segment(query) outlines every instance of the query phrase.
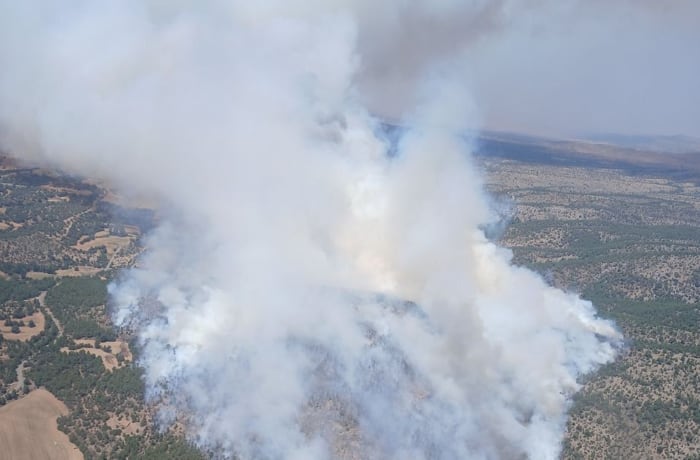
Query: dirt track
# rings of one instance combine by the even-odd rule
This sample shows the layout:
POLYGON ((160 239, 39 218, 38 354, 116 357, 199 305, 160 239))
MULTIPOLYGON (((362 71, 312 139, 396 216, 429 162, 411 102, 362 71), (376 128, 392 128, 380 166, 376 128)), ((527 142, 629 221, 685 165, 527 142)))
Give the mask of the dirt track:
POLYGON ((84 455, 71 443, 66 435, 57 429, 57 417, 68 413, 66 406, 49 392, 43 389, 39 389, 32 392, 27 396, 0 408, 0 460, 82 460, 84 455))

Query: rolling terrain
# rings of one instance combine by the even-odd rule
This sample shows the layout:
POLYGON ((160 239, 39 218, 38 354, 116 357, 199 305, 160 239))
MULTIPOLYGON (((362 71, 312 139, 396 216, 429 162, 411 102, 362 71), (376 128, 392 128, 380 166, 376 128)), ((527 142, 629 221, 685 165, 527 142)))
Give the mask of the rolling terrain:
POLYGON ((597 147, 586 146, 554 155, 546 146, 538 147, 528 144, 508 150, 484 151, 480 161, 487 173, 489 190, 512 208, 512 221, 500 238, 502 244, 512 248, 515 263, 536 269, 553 285, 572 290, 593 301, 602 316, 614 319, 626 337, 626 348, 618 360, 587 379, 571 410, 563 459, 700 459, 700 269, 700 190, 695 155, 688 155, 686 169, 658 154, 648 155, 623 149, 611 155, 599 153, 590 158, 588 151, 597 147))
POLYGON ((94 185, 49 171, 18 167, 6 158, 0 170, 0 326, 0 442, 3 447, 0 458, 72 459, 181 458, 201 458, 201 454, 174 432, 160 432, 153 421, 153 411, 145 405, 141 371, 134 363, 135 345, 129 331, 113 328, 107 305, 107 284, 121 268, 133 265, 141 249, 140 236, 149 226, 154 213, 145 209, 126 210, 111 203, 107 192, 94 185))
MULTIPOLYGON (((700 459, 700 156, 691 154, 678 155, 570 141, 555 141, 489 132, 478 140, 476 161, 485 173, 487 188, 509 222, 508 227, 492 229, 493 237, 512 250, 515 263, 533 268, 554 285, 578 292, 595 303, 601 315, 615 320, 628 344, 618 360, 587 379, 572 406, 562 458, 568 459, 700 459)), ((28 458, 191 458, 207 457, 189 445, 177 429, 161 434, 154 425, 154 410, 145 404, 141 370, 135 365, 140 351, 129 331, 116 329, 110 321, 106 285, 122 268, 133 266, 144 247, 140 237, 152 226, 153 210, 120 208, 100 186, 44 170, 21 168, 4 159, 0 175, 0 407, 0 426, 13 427, 1 440, 6 452, 25 452, 28 458), (27 447, 26 439, 38 435, 43 441, 27 447), (22 422, 33 411, 39 411, 31 424, 22 422)))
POLYGON ((83 456, 76 446, 71 443, 66 434, 58 430, 56 421, 57 417, 68 415, 68 410, 65 405, 49 392, 43 389, 36 389, 25 397, 10 403, 0 409, 0 445, 4 446, 0 453, 0 459, 55 460, 82 460, 83 456))

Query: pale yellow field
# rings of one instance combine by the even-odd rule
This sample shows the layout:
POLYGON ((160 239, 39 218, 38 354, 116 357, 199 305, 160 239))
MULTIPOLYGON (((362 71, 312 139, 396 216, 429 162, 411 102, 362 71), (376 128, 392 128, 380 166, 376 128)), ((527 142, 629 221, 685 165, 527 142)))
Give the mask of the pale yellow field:
POLYGON ((95 238, 85 242, 81 242, 75 245, 74 248, 85 251, 97 247, 105 247, 109 255, 113 254, 118 248, 127 247, 131 242, 133 238, 126 236, 122 237, 118 236, 114 236, 104 235, 105 232, 99 232, 95 236, 95 238))
POLYGON ((83 456, 76 446, 71 443, 66 435, 57 429, 57 417, 68 413, 66 406, 49 392, 43 389, 38 389, 23 398, 8 404, 0 409, 0 460, 82 460, 83 456))
POLYGON ((101 272, 103 270, 100 268, 85 266, 78 266, 77 269, 64 269, 56 270, 56 276, 61 277, 72 277, 89 276, 93 276, 101 272))
POLYGON ((3 322, 0 322, 0 332, 6 340, 17 340, 26 341, 42 332, 45 326, 45 320, 44 316, 40 311, 36 311, 33 315, 20 318, 27 324, 32 319, 35 323, 35 327, 24 326, 20 327, 20 332, 16 334, 12 333, 10 326, 5 326, 3 322))

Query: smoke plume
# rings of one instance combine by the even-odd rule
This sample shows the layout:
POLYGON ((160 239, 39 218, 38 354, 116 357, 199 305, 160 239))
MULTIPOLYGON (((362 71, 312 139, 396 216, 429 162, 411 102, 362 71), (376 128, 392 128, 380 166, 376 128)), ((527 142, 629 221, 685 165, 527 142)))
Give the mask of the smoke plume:
MULTIPOLYGON (((139 334, 148 400, 158 405, 161 423, 183 422, 193 442, 222 456, 249 459, 489 459, 512 458, 552 459, 558 456, 570 396, 580 388, 576 378, 613 359, 620 335, 608 321, 598 319, 590 302, 550 287, 536 273, 511 265, 511 253, 488 241, 481 229, 494 220, 462 133, 477 122, 474 102, 451 70, 459 46, 438 35, 405 54, 400 41, 422 27, 453 27, 458 13, 470 28, 499 16, 492 1, 368 2, 306 0, 193 2, 144 0, 47 2, 0 2, 0 130, 3 147, 16 155, 109 181, 125 190, 151 194, 161 201, 161 224, 146 237, 147 251, 140 262, 110 287, 115 321, 139 334), (405 132, 393 147, 365 105, 390 72, 393 80, 403 70, 411 81, 411 110, 404 113, 405 132)), ((475 28, 459 38, 464 45, 481 33, 475 28)))

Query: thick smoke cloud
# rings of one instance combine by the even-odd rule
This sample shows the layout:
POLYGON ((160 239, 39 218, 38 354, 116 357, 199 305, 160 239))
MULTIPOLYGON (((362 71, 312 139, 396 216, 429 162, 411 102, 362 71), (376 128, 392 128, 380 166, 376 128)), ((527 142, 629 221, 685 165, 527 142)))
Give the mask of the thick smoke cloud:
POLYGON ((474 103, 459 80, 449 77, 448 54, 441 38, 411 59, 414 108, 403 117, 408 128, 391 156, 378 123, 360 103, 370 96, 361 86, 385 72, 373 62, 396 42, 373 55, 372 43, 405 35, 396 15, 436 26, 457 10, 470 25, 491 14, 489 2, 384 2, 372 21, 369 2, 273 1, 254 6, 252 2, 76 1, 61 5, 31 0, 0 3, 0 125, 3 147, 15 154, 107 180, 125 190, 151 194, 162 201, 160 226, 147 237, 148 251, 140 262, 111 287, 115 322, 138 333, 149 400, 159 405, 161 423, 182 422, 195 442, 224 456, 256 459, 393 458, 397 459, 514 458, 553 459, 558 456, 569 398, 579 388, 578 377, 613 359, 620 336, 609 322, 598 319, 590 302, 552 288, 533 272, 510 265, 510 253, 488 241, 480 229, 494 219, 461 133, 476 122, 474 103))

